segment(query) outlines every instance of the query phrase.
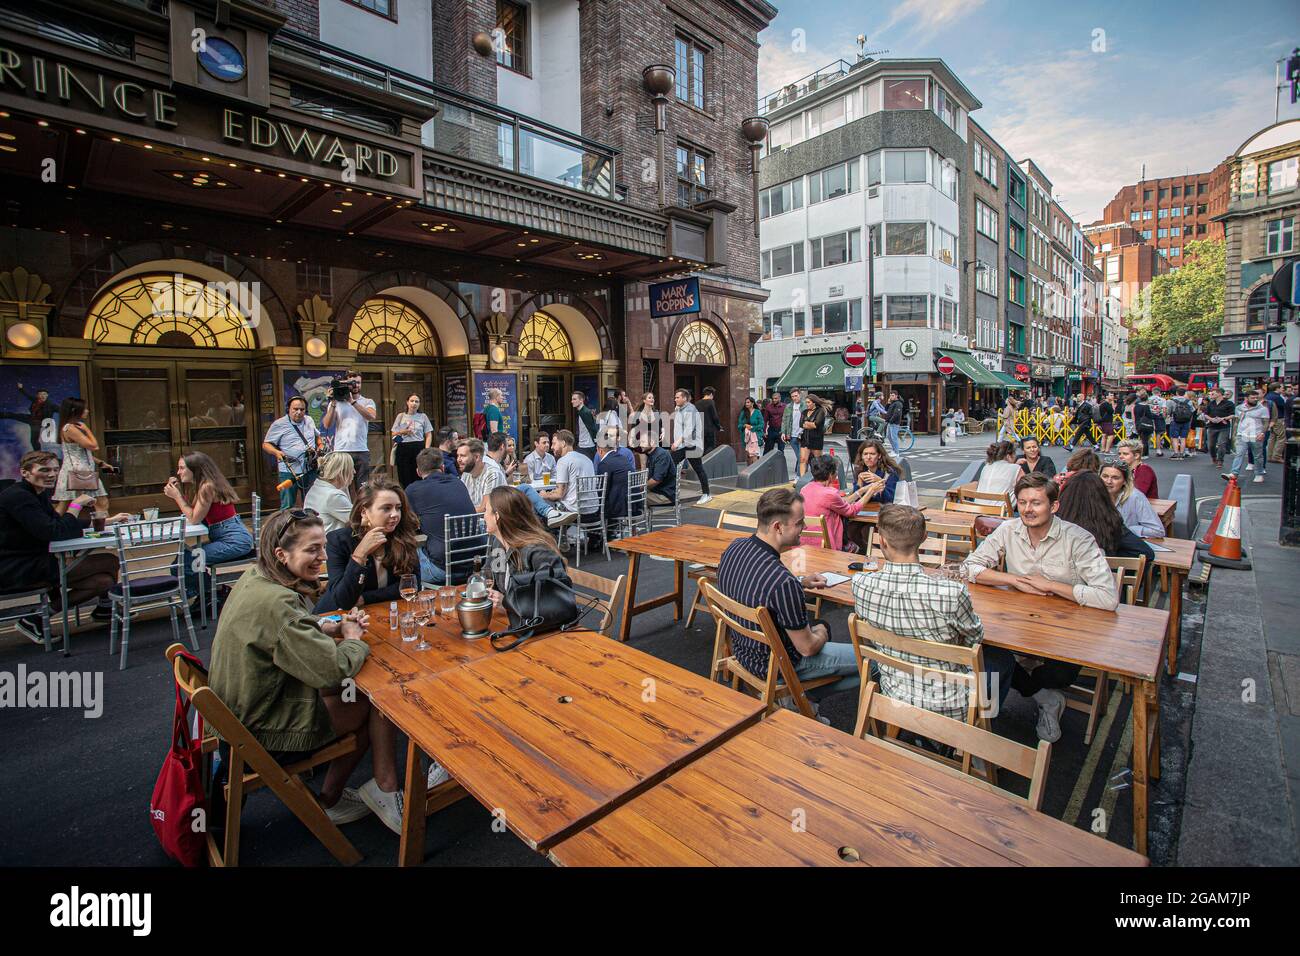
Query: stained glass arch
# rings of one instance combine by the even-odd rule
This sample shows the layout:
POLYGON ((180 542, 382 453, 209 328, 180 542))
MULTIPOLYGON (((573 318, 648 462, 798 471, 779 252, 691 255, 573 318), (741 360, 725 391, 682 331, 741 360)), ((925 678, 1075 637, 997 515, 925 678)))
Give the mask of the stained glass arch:
POLYGON ((535 311, 527 321, 520 335, 516 354, 522 359, 537 359, 561 361, 573 361, 573 347, 568 335, 558 321, 545 312, 535 311))
POLYGON ((233 281, 206 281, 182 274, 151 273, 139 275, 115 283, 97 296, 87 313, 84 337, 105 344, 157 345, 174 347, 252 349, 257 346, 254 317, 258 314, 259 304, 248 299, 244 284, 233 281))
POLYGON ((421 314, 405 302, 391 298, 373 298, 365 301, 355 314, 349 330, 348 347, 361 354, 433 357, 437 354, 431 326, 421 314))
POLYGON ((687 364, 727 365, 725 346, 718 332, 706 322, 697 320, 690 323, 682 331, 678 338, 675 353, 675 362, 687 364))

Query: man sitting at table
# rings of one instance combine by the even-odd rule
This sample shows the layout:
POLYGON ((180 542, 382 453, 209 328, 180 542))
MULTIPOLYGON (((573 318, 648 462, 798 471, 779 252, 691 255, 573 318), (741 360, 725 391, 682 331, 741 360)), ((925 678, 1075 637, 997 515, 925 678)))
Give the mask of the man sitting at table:
POLYGON ((617 445, 617 428, 604 429, 606 440, 597 442, 597 459, 595 469, 597 475, 606 474, 605 499, 605 516, 607 523, 614 524, 617 520, 627 516, 628 510, 627 498, 628 478, 631 468, 628 458, 617 445))
MULTIPOLYGON (((57 561, 48 549, 52 542, 80 538, 93 513, 94 497, 80 494, 70 503, 65 514, 58 515, 49 500, 60 470, 59 460, 49 452, 32 450, 19 459, 20 479, 0 493, 0 594, 48 587, 54 608, 62 609, 57 561)), ((119 566, 118 557, 108 550, 85 553, 67 573, 70 607, 75 607, 94 599, 99 600, 91 616, 96 621, 109 621, 111 610, 106 595, 116 582, 119 566)), ((17 629, 32 640, 43 641, 42 621, 38 615, 30 615, 17 621, 17 629)), ((114 523, 129 519, 123 512, 106 520, 114 523)), ((104 546, 111 546, 112 538, 104 546)))
MULTIPOLYGON (((969 581, 992 585, 1006 585, 1029 594, 1058 596, 1085 606, 1114 611, 1120 600, 1113 572, 1095 538, 1085 529, 1057 518, 1059 487, 1047 476, 1035 473, 1020 477, 1015 488, 1019 517, 1002 522, 964 562, 969 581), (1005 561, 1006 572, 995 570, 1005 561)), ((1018 661, 1011 684, 1023 696, 1032 698, 1040 705, 1037 726, 1039 738, 1053 743, 1060 735, 1059 719, 1066 701, 1061 689, 1069 687, 1079 675, 1080 665, 1046 660, 1030 671, 1018 661)))
POLYGON ((533 445, 533 450, 524 458, 523 462, 530 481, 541 481, 543 473, 549 473, 553 475, 556 467, 556 460, 550 453, 551 436, 549 432, 541 431, 534 434, 533 445))
POLYGON ((494 488, 507 483, 503 471, 498 463, 487 456, 485 444, 479 439, 466 439, 459 442, 457 449, 457 462, 460 473, 460 479, 465 486, 477 511, 481 512, 484 507, 484 499, 494 488))
MULTIPOLYGON (((854 574, 851 584, 856 614, 870 625, 905 638, 971 647, 982 641, 984 628, 972 605, 970 594, 964 582, 927 574, 920 563, 919 547, 927 535, 926 520, 921 511, 905 505, 882 505, 875 530, 886 560, 879 572, 854 574)), ((965 722, 968 710, 968 687, 965 681, 939 680, 929 674, 922 676, 910 669, 878 668, 873 664, 873 678, 888 697, 965 722)), ((983 693, 996 694, 1000 706, 1010 689, 1015 656, 1003 649, 985 646, 983 653, 988 683, 980 685, 983 693)), ((882 647, 880 651, 908 663, 955 673, 968 673, 968 669, 930 658, 895 652, 882 647)))
POLYGON ((566 429, 557 430, 552 439, 552 444, 558 457, 552 484, 539 491, 529 484, 519 486, 519 490, 523 492, 532 504, 536 513, 551 526, 562 522, 567 515, 578 512, 577 481, 579 477, 591 477, 595 475, 595 467, 591 459, 576 449, 576 440, 573 432, 566 429))
POLYGON ((419 479, 405 489, 411 509, 419 520, 426 540, 421 549, 421 580, 426 583, 445 584, 445 517, 475 514, 475 508, 463 481, 445 471, 443 453, 438 448, 424 448, 416 456, 416 469, 419 479))
MULTIPOLYGON (((808 620, 803 590, 826 587, 826 581, 820 573, 795 577, 782 562, 780 553, 798 546, 805 524, 803 498, 790 487, 776 487, 762 494, 757 505, 758 528, 753 535, 734 540, 722 554, 717 571, 717 589, 725 596, 749 607, 767 607, 800 680, 809 680, 832 675, 843 677, 828 688, 832 692, 853 689, 860 684, 855 652, 850 644, 831 641, 828 623, 808 620)), ((733 632, 729 635, 736 660, 758 678, 766 678, 771 651, 761 643, 733 632)), ((794 707, 788 697, 782 705, 794 707)))
POLYGON ((641 449, 646 460, 647 482, 647 499, 651 505, 671 506, 675 504, 677 490, 676 483, 677 469, 669 452, 663 447, 646 445, 641 449))

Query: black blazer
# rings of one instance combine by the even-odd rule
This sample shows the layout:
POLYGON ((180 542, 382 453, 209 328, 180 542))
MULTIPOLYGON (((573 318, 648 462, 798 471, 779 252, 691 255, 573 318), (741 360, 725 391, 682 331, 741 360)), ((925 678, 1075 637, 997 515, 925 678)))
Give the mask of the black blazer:
POLYGON ((38 493, 32 485, 21 479, 0 492, 0 592, 20 590, 39 584, 52 584, 58 580, 57 561, 48 551, 50 542, 80 538, 92 512, 85 511, 85 520, 70 513, 59 516, 51 503, 49 493, 38 493))
MULTIPOLYGON (((360 599, 367 605, 389 602, 399 599, 400 575, 390 573, 387 587, 379 588, 373 559, 363 566, 352 559, 352 554, 361 539, 354 537, 350 528, 340 528, 327 534, 327 554, 328 586, 313 609, 317 613, 354 608, 360 599)), ((420 573, 418 563, 412 572, 419 583, 420 573)))

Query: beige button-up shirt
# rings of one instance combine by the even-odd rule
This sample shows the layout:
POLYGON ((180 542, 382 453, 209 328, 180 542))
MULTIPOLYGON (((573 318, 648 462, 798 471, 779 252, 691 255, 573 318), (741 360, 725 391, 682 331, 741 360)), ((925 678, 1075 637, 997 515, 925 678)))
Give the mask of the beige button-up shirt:
POLYGON ((1053 516, 1047 535, 1035 549, 1020 518, 1004 521, 965 561, 969 581, 974 582, 986 569, 996 569, 1005 557, 1007 573, 1018 575, 1040 574, 1051 581, 1073 585, 1074 600, 1081 605, 1113 611, 1120 602, 1114 576, 1105 555, 1090 532, 1081 527, 1053 516))

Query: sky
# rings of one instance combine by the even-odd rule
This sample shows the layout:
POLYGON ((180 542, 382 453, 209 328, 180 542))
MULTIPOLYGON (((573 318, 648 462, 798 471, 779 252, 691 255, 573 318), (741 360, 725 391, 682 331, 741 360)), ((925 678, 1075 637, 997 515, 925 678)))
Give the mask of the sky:
MULTIPOLYGON (((879 57, 940 57, 983 105, 971 115, 1017 160, 1032 158, 1052 181, 1058 202, 1082 225, 1095 221, 1121 186, 1139 181, 1145 163, 1147 179, 1211 170, 1258 130, 1274 122, 1274 62, 1300 44, 1300 21, 1295 0, 1245 0, 1173 3, 1139 0, 1066 3, 1054 0, 771 0, 781 12, 760 38, 759 97, 841 58, 852 63, 858 54, 857 35, 865 35, 867 52, 889 50, 879 57)), ((1300 108, 1282 91, 1280 119, 1300 118, 1300 108)))

